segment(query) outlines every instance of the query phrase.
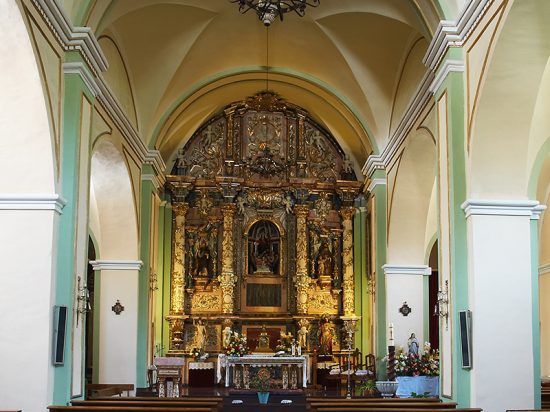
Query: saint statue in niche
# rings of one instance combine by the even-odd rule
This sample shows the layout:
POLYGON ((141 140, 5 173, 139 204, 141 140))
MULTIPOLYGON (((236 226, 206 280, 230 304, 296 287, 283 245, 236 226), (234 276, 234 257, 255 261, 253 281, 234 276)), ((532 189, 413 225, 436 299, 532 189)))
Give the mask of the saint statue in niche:
POLYGON ((196 257, 196 263, 195 276, 200 277, 211 277, 211 272, 212 260, 210 250, 205 240, 204 239, 200 241, 200 245, 197 252, 196 257))
POLYGON ((324 238, 319 248, 317 259, 317 278, 327 277, 332 278, 333 269, 332 262, 333 258, 327 240, 324 238))
POLYGON ((267 220, 260 220, 252 225, 249 231, 248 238, 248 274, 279 274, 279 260, 281 247, 280 242, 280 232, 275 224, 267 220))

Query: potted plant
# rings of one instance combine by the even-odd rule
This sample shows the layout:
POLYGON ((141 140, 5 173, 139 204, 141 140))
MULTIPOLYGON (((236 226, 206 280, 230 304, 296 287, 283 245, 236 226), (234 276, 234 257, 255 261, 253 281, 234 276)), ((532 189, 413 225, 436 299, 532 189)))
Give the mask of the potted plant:
POLYGON ((376 381, 374 380, 367 380, 365 381, 364 381, 358 386, 361 396, 372 397, 377 390, 376 385, 376 381))
POLYGON ((250 387, 256 389, 258 394, 259 402, 261 404, 266 404, 268 400, 269 396, 269 390, 277 388, 277 384, 273 378, 274 372, 272 369, 262 368, 257 373, 250 381, 250 387))

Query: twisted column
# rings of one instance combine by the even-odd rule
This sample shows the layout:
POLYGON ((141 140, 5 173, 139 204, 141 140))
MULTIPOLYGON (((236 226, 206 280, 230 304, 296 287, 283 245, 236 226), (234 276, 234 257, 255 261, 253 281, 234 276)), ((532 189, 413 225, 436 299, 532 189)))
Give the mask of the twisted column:
POLYGON ((234 289, 236 284, 237 278, 234 273, 233 256, 233 221, 236 210, 236 205, 232 203, 224 203, 221 207, 221 212, 223 216, 223 230, 222 253, 222 267, 220 279, 220 283, 223 295, 223 301, 222 305, 224 314, 229 314, 233 313, 234 307, 234 300, 235 296, 234 289))
POLYGON ((353 218, 355 214, 355 207, 349 206, 341 208, 340 213, 342 217, 343 233, 343 281, 342 285, 343 293, 343 307, 345 316, 355 316, 354 307, 354 284, 353 251, 353 218))
POLYGON ((297 234, 296 257, 296 278, 295 282, 297 290, 297 308, 299 314, 308 314, 308 288, 311 280, 308 275, 307 266, 307 259, 308 255, 307 250, 307 228, 306 223, 309 212, 309 207, 302 205, 294 205, 294 211, 297 217, 297 234))

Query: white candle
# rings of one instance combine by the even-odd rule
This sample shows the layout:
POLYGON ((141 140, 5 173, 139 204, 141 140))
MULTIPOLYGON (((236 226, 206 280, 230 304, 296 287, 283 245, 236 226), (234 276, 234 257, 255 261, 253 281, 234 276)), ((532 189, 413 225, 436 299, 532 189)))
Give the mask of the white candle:
POLYGON ((389 326, 389 338, 390 336, 389 341, 389 346, 394 346, 393 329, 393 323, 390 323, 389 326))

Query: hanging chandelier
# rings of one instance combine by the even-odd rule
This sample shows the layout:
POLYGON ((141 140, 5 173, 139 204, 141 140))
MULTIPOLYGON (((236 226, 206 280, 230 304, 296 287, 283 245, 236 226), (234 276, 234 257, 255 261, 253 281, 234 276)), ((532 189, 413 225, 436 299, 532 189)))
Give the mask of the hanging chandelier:
POLYGON ((243 14, 252 9, 256 11, 260 20, 268 27, 275 19, 279 15, 281 22, 283 19, 283 14, 293 11, 301 17, 305 16, 305 10, 306 6, 316 7, 320 5, 320 0, 229 0, 230 3, 238 3, 240 13, 243 14))

